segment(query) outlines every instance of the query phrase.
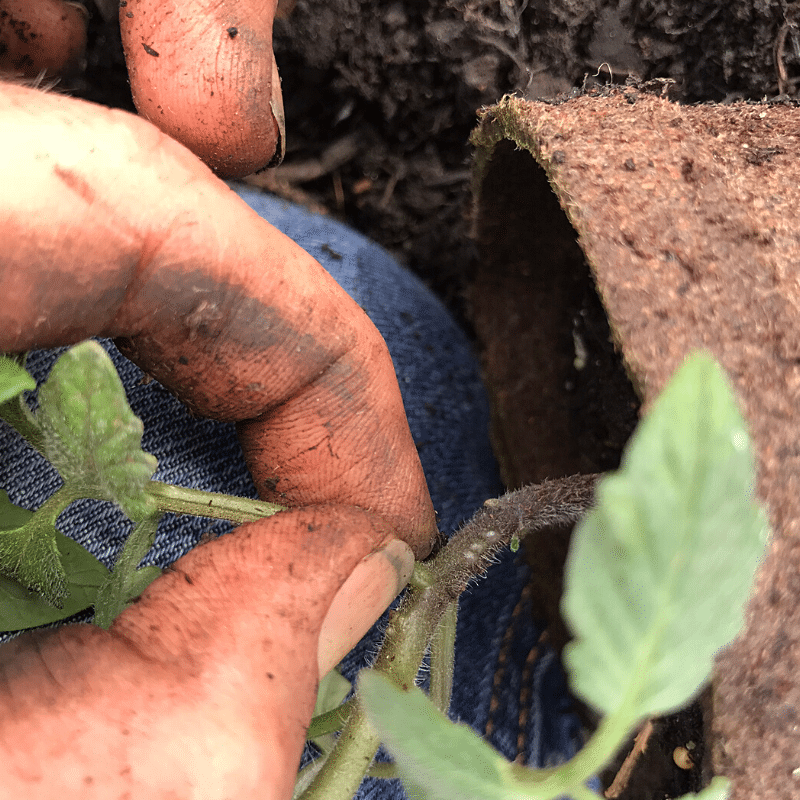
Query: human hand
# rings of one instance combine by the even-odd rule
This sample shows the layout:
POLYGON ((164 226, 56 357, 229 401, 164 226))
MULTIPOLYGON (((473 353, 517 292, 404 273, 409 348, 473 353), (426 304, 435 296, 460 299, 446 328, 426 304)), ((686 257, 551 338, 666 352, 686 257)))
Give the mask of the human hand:
MULTIPOLYGON (((124 0, 120 3, 119 19, 134 102, 141 115, 187 147, 222 177, 241 177, 276 164, 282 159, 285 140, 281 86, 272 48, 272 25, 278 0, 124 0)), ((34 78, 41 73, 52 77, 80 60, 86 45, 86 11, 80 3, 57 0, 2 0, 3 18, 0 22, 0 72, 34 78)))
POLYGON ((406 580, 413 557, 427 554, 435 532, 433 512, 385 344, 366 316, 311 257, 254 213, 181 146, 136 117, 10 85, 0 86, 0 117, 3 121, 5 190, 0 201, 7 232, 0 269, 0 351, 60 345, 95 335, 123 337, 121 347, 198 413, 236 421, 246 458, 261 496, 295 508, 198 548, 177 563, 105 632, 83 625, 22 637, 0 650, 3 680, 0 737, 6 771, 0 796, 103 798, 128 791, 133 796, 286 797, 297 765, 320 671, 333 665, 383 609, 406 580), (363 623, 353 627, 347 600, 362 600, 363 623))

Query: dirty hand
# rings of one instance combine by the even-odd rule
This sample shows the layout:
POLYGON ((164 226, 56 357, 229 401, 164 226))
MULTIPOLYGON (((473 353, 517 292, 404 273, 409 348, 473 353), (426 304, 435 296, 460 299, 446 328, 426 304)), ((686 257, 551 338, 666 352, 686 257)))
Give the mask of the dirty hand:
POLYGON ((64 345, 92 336, 116 337, 119 348, 199 414, 236 422, 241 446, 260 495, 293 508, 204 545, 184 556, 106 631, 84 624, 22 636, 0 649, 0 797, 36 798, 289 798, 319 675, 337 662, 405 583, 414 559, 429 552, 435 532, 434 515, 386 346, 366 315, 309 255, 257 215, 186 149, 139 117, 8 84, 0 84, 0 119, 3 140, 0 215, 5 229, 0 267, 0 352, 64 345))
MULTIPOLYGON (((272 49, 272 26, 278 0, 121 0, 119 18, 133 98, 139 113, 192 151, 222 177, 241 177, 281 162, 285 138, 280 81, 272 49)), ((3 0, 0 21, 0 73, 33 78, 40 74, 54 76, 81 60, 86 41, 86 10, 78 3, 59 0, 3 0)))

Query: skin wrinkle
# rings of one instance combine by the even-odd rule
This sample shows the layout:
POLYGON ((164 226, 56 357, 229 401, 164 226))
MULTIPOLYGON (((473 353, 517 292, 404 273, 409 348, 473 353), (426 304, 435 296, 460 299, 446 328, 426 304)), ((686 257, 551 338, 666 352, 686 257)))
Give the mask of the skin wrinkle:
MULTIPOLYGON (((302 479, 308 477, 303 473, 298 473, 290 468, 294 465, 302 466, 310 454, 321 447, 327 447, 337 465, 336 481, 347 489, 337 493, 336 498, 339 502, 354 503, 354 496, 359 496, 359 505, 364 507, 367 494, 359 491, 368 485, 371 473, 359 469, 367 460, 372 461, 373 454, 365 451, 357 456, 349 455, 344 469, 338 469, 338 465, 343 463, 332 447, 330 436, 300 445, 301 435, 294 421, 289 421, 284 427, 293 431, 298 441, 298 447, 294 453, 287 453, 284 447, 279 463, 274 460, 268 447, 246 449, 246 459, 258 464, 259 468, 271 474, 281 475, 275 486, 274 496, 282 498, 291 498, 294 489, 301 489, 304 504, 312 500, 310 492, 324 490, 331 498, 332 486, 332 476, 322 471, 317 474, 315 485, 309 485, 308 481, 297 482, 292 480, 287 473, 299 474, 302 479), (350 475, 359 475, 359 480, 355 483, 350 479, 350 475)), ((281 428, 272 427, 268 438, 280 438, 281 428)), ((381 487, 371 487, 370 495, 380 491, 381 487)), ((353 439, 347 438, 348 446, 353 439)))
POLYGON ((57 164, 53 168, 54 175, 62 181, 68 189, 79 197, 84 202, 88 205, 92 205, 96 199, 96 194, 89 183, 74 171, 64 168, 57 164))
MULTIPOLYGON (((12 718, 16 718, 19 712, 20 708, 14 681, 8 676, 8 667, 9 663, 7 659, 3 658, 0 662, 0 697, 5 698, 4 703, 4 713, 12 718)), ((6 749, 3 737, 0 737, 0 748, 6 749)), ((8 643, 3 646, 8 649, 12 643, 8 643)))
POLYGON ((50 666, 49 661, 47 657, 46 652, 42 647, 42 637, 36 636, 32 642, 34 650, 39 657, 39 662, 44 670, 51 683, 58 687, 59 692, 64 690, 64 686, 50 666))
MULTIPOLYGON (((162 659, 155 657, 152 647, 146 647, 142 640, 129 635, 129 631, 124 628, 114 627, 112 624, 113 636, 131 651, 133 651, 138 659, 145 664, 149 663, 155 665, 161 663, 162 659)), ((188 669, 185 671, 192 675, 192 670, 188 669)), ((180 612, 183 610, 177 607, 176 611, 180 612)))
MULTIPOLYGON (((275 381, 274 374, 281 371, 281 364, 271 364, 269 359, 261 357, 257 362, 242 363, 247 360, 247 352, 213 351, 206 353, 198 353, 168 361, 155 358, 150 351, 157 350, 165 355, 174 345, 173 339, 169 348, 160 346, 151 336, 122 342, 121 352, 164 383, 179 384, 182 390, 177 393, 180 399, 197 414, 228 422, 256 420, 273 409, 286 403, 292 392, 299 389, 303 376, 296 376, 293 383, 275 381), (217 385, 223 380, 227 386, 215 390, 213 398, 207 394, 203 370, 198 370, 196 365, 200 358, 218 365, 217 385), (257 374, 271 373, 269 381, 257 380, 257 374), (245 383, 242 379, 245 368, 250 374, 245 383)), ((189 350, 179 347, 178 353, 189 350)), ((286 364, 287 373, 291 367, 286 364)))
MULTIPOLYGON (((80 671, 81 667, 80 655, 84 647, 90 646, 95 641, 108 635, 93 626, 82 625, 76 627, 73 640, 59 650, 59 658, 63 662, 68 658, 68 663, 61 663, 61 671, 67 677, 80 671)), ((46 658, 46 653, 50 652, 52 644, 56 637, 55 630, 42 632, 41 645, 42 657, 46 658)))
MULTIPOLYGON (((126 282, 123 298, 109 324, 108 336, 113 338, 119 325, 119 318, 123 312, 131 308, 140 307, 135 300, 143 285, 147 284, 151 278, 153 271, 158 269, 156 262, 159 253, 165 244, 169 234, 158 236, 153 232, 149 230, 144 237, 139 253, 139 257, 133 268, 132 275, 126 282)), ((129 338, 138 335, 146 326, 146 315, 140 313, 137 317, 138 326, 129 324, 118 329, 125 331, 125 336, 129 338)))
MULTIPOLYGON (((105 307, 117 307, 120 302, 120 292, 111 286, 98 300, 93 309, 86 309, 81 315, 78 310, 80 306, 79 302, 82 292, 78 291, 75 296, 69 296, 68 291, 63 282, 63 275, 53 271, 52 276, 40 273, 43 284, 58 288, 59 296, 52 304, 47 304, 48 314, 38 316, 34 325, 35 333, 31 337, 31 331, 23 326, 19 331, 20 337, 25 336, 30 345, 24 349, 36 349, 59 346, 64 337, 74 341, 84 338, 81 333, 85 328, 88 320, 96 318, 99 311, 105 307)), ((12 343, 11 351, 17 347, 12 343)), ((41 301, 41 295, 37 300, 41 301)))
MULTIPOLYGON (((322 343, 310 335, 301 333, 285 320, 283 313, 278 308, 266 306, 248 294, 246 288, 232 284, 222 284, 196 270, 187 277, 186 272, 174 272, 162 267, 137 298, 137 307, 154 309, 148 322, 151 330, 164 330, 173 351, 159 346, 151 332, 141 342, 146 347, 155 347, 161 354, 148 356, 147 361, 159 361, 155 368, 150 364, 145 370, 158 377, 163 376, 168 365, 173 368, 174 380, 189 388, 204 384, 204 376, 191 368, 193 364, 175 365, 174 345, 177 337, 165 331, 180 327, 177 319, 190 318, 197 310, 196 295, 201 294, 214 299, 215 314, 225 327, 219 330, 205 332, 198 343, 213 347, 214 340, 225 341, 224 349, 210 351, 229 371, 228 364, 233 364, 236 370, 282 372, 281 366, 296 349, 302 347, 305 369, 288 384, 271 379, 268 383, 273 394, 265 398, 253 395, 235 384, 236 376, 232 374, 229 389, 237 388, 244 397, 239 401, 245 407, 224 415, 196 400, 190 402, 196 412, 230 421, 257 418, 276 406, 292 401, 292 393, 302 391, 305 386, 308 372, 317 371, 322 375, 329 369, 332 362, 345 356, 356 340, 340 342, 333 349, 329 343, 322 343), (172 303, 165 307, 163 297, 180 298, 186 283, 194 287, 195 298, 188 299, 177 307, 172 303), (278 358, 265 358, 265 351, 279 353, 278 358), (283 383, 279 395, 274 386, 283 383)), ((137 362, 146 360, 139 354, 142 349, 134 336, 131 345, 123 344, 123 352, 137 362)), ((230 393, 223 392, 224 397, 215 397, 216 402, 230 404, 230 393)), ((296 373, 296 363, 291 361, 291 370, 296 373)), ((129 316, 137 316, 134 309, 129 309, 129 316)), ((250 379, 246 385, 261 383, 250 379)), ((198 345, 188 339, 195 351, 198 345)), ((187 341, 185 333, 180 338, 187 341)))
MULTIPOLYGON (((257 419, 269 427, 270 436, 258 437, 258 443, 268 443, 265 447, 252 448, 248 443, 244 448, 247 460, 254 465, 252 469, 257 472, 268 464, 270 473, 281 475, 315 449, 326 446, 332 460, 339 461, 337 442, 344 442, 349 454, 346 468, 342 472, 338 466, 337 480, 348 486, 348 492, 338 496, 343 502, 350 502, 360 489, 368 485, 368 474, 362 468, 367 459, 379 460, 381 454, 374 449, 378 442, 384 447, 388 463, 395 446, 394 436, 375 438, 375 432, 362 423, 368 422, 373 412, 362 398, 368 395, 368 375, 353 358, 352 351, 342 355, 313 381, 293 396, 287 407, 293 409, 287 418, 280 419, 274 414, 266 413, 257 419), (287 453, 284 446, 280 462, 274 463, 270 455, 269 442, 284 440, 282 430, 291 431, 297 443, 294 453, 287 453), (310 441, 302 435, 301 425, 313 417, 320 421, 307 429, 312 433, 318 425, 328 431, 327 437, 314 436, 310 441), (343 405, 347 412, 347 423, 342 423, 340 409, 343 405), (335 437, 330 436, 332 424, 336 424, 335 437), (358 475, 358 481, 348 481, 349 475, 358 475)), ((278 487, 283 494, 291 494, 294 485, 286 476, 278 487)), ((329 478, 323 472, 318 475, 318 484, 322 485, 329 478)), ((402 478, 402 484, 411 477, 394 475, 394 479, 402 478)), ((381 492, 380 485, 372 491, 381 492)))
MULTIPOLYGON (((115 641, 124 640, 130 649, 134 650, 143 663, 170 667, 172 660, 181 660, 181 675, 185 678, 202 674, 204 653, 217 634, 217 629, 211 631, 209 627, 210 610, 205 606, 212 598, 196 593, 200 601, 197 607, 185 602, 186 595, 181 592, 181 585, 176 580, 176 586, 165 585, 176 597, 159 595, 159 610, 163 607, 162 624, 158 626, 146 625, 132 628, 126 625, 114 623, 110 629, 115 641), (135 637, 134 630, 142 635, 135 637), (159 648, 153 646, 156 641, 159 648)), ((146 615, 151 606, 141 605, 141 613, 146 615)), ((140 603, 145 602, 144 596, 140 603)))
MULTIPOLYGON (((351 352, 347 351, 339 355, 331 362, 322 368, 314 379, 310 382, 298 387, 293 393, 285 396, 279 406, 293 406, 305 394, 317 388, 317 384, 329 378, 331 372, 335 365, 344 361, 351 352)), ((267 409, 260 414, 242 421, 245 423, 266 422, 270 416, 276 409, 275 406, 267 409)), ((331 424, 331 420, 322 423, 327 427, 331 424)), ((333 388, 338 388, 335 384, 333 388)))

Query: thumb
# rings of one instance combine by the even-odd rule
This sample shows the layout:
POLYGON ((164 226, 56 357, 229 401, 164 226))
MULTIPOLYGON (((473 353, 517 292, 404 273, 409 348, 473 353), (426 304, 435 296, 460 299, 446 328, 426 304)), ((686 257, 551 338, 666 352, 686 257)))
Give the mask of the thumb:
POLYGON ((414 554, 408 544, 398 539, 392 539, 362 559, 334 597, 322 624, 319 637, 318 652, 319 675, 323 676, 339 663, 342 659, 362 638, 410 580, 415 564, 414 554))
MULTIPOLYGON (((182 557, 105 631, 84 624, 20 637, 0 650, 0 796, 47 800, 104 800, 109 797, 192 797, 198 800, 283 800, 290 797, 317 691, 319 636, 337 591, 355 573, 349 596, 361 585, 376 586, 375 575, 382 573, 391 579, 391 591, 367 595, 367 604, 381 602, 403 582, 394 565, 408 566, 407 544, 395 551, 390 528, 376 516, 354 508, 328 506, 294 510, 251 523, 182 557)), ((342 627, 334 620, 326 623, 333 634, 342 627)))

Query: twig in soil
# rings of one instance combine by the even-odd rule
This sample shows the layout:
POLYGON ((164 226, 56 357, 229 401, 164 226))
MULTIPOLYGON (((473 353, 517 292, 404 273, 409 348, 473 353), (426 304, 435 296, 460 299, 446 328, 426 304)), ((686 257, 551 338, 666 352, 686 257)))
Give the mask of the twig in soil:
MULTIPOLYGON (((519 53, 514 50, 496 37, 488 35, 476 35, 475 39, 493 47, 512 61, 517 68, 519 75, 518 87, 522 89, 521 84, 524 78, 527 78, 527 83, 525 87, 525 92, 529 88, 535 74, 525 61, 526 56, 526 52, 519 53)), ((543 67, 535 72, 540 72, 544 71, 543 67)))
POLYGON ((397 184, 402 177, 404 177, 405 170, 401 167, 393 172, 390 176, 378 205, 379 208, 384 209, 388 206, 397 184))
POLYGON ((625 758, 611 785, 605 790, 604 796, 610 800, 614 800, 626 789, 634 769, 639 759, 645 751, 650 737, 653 731, 653 725, 652 720, 647 720, 635 738, 632 750, 625 758))
POLYGON ((270 188, 271 184, 283 182, 290 184, 300 184, 310 182, 333 172, 355 158, 363 147, 363 137, 356 132, 342 137, 332 143, 316 158, 307 159, 293 163, 287 163, 268 171, 247 177, 245 182, 264 188, 270 188))
POLYGON ((785 42, 790 27, 788 22, 784 22, 777 35, 774 46, 774 58, 777 77, 778 95, 785 95, 789 79, 784 62, 785 48, 785 42))
POLYGON ((784 22, 777 35, 773 47, 773 53, 777 79, 778 94, 782 95, 786 93, 790 83, 785 64, 785 52, 787 36, 791 35, 792 43, 794 47, 795 56, 800 58, 800 47, 798 47, 797 35, 799 31, 798 20, 798 13, 794 8, 791 12, 787 10, 784 14, 784 22))

